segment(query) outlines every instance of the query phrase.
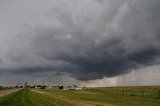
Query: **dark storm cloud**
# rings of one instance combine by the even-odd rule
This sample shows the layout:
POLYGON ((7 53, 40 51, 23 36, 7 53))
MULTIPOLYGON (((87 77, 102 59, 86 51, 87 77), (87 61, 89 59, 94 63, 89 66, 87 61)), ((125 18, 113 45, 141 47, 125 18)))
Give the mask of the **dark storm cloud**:
MULTIPOLYGON (((13 51, 9 53, 7 57, 10 61, 20 62, 20 68, 15 69, 14 73, 19 74, 30 73, 54 71, 60 74, 66 73, 70 76, 80 80, 89 80, 102 78, 106 76, 109 77, 116 76, 122 74, 128 73, 131 69, 135 69, 152 65, 160 64, 157 60, 156 62, 155 59, 159 59, 160 55, 160 29, 160 7, 159 9, 160 1, 158 0, 99 0, 89 0, 84 3, 80 4, 79 2, 77 4, 72 2, 66 3, 59 7, 54 7, 50 9, 44 13, 46 18, 50 19, 52 18, 56 20, 56 25, 37 25, 30 29, 32 33, 26 33, 33 36, 26 47, 25 43, 22 49, 17 50, 14 48, 10 50, 13 51), (80 12, 79 10, 80 6, 82 8, 80 12), (82 4, 85 4, 84 8, 82 4)), ((51 24, 55 22, 50 21, 51 24)))
POLYGON ((149 65, 160 64, 153 61, 160 56, 160 41, 159 37, 160 29, 160 11, 159 7, 160 3, 159 0, 152 0, 154 1, 146 0, 126 0, 110 1, 106 2, 101 0, 101 4, 103 7, 102 13, 96 19, 91 16, 84 17, 82 16, 76 17, 76 21, 73 19, 75 14, 71 12, 66 13, 67 10, 61 9, 55 12, 58 14, 56 17, 59 21, 61 23, 61 27, 55 27, 46 28, 40 27, 36 29, 37 35, 33 41, 32 44, 37 54, 44 57, 49 60, 53 61, 60 60, 79 67, 77 68, 67 70, 65 66, 61 69, 57 68, 56 70, 69 72, 68 73, 72 76, 78 79, 83 80, 87 80, 99 78, 106 76, 110 77, 129 72, 129 69, 135 69, 140 67, 144 67, 149 65), (105 3, 110 3, 111 5, 110 10, 107 8, 105 3), (76 23, 78 19, 80 22, 76 23))

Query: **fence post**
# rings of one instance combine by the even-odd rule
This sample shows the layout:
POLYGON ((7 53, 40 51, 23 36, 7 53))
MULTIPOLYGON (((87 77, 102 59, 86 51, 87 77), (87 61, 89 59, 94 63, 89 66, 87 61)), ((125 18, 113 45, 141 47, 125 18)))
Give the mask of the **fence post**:
POLYGON ((144 92, 142 88, 142 96, 144 96, 144 92))
POLYGON ((158 97, 160 100, 160 89, 158 92, 158 97))

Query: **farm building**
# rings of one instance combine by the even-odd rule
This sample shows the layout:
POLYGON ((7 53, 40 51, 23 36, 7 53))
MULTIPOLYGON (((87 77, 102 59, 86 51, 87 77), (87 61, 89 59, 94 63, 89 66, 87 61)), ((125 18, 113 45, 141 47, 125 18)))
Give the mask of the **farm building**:
POLYGON ((76 87, 78 86, 72 85, 70 86, 68 86, 64 87, 64 90, 79 90, 83 88, 80 88, 76 87))

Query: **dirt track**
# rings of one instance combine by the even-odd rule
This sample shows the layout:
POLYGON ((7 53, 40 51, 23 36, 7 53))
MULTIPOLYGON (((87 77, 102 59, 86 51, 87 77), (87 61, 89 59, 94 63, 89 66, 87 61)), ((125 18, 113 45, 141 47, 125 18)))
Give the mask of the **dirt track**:
POLYGON ((0 90, 0 97, 5 96, 3 95, 8 95, 8 94, 21 90, 19 89, 8 89, 6 90, 0 90))

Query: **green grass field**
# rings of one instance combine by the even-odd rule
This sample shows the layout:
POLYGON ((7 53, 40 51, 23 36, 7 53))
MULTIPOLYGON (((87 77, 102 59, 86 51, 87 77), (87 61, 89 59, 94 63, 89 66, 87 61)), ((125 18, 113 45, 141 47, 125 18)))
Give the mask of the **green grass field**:
POLYGON ((117 87, 97 88, 86 88, 82 90, 63 90, 43 89, 45 90, 39 89, 23 89, 19 91, 0 98, 0 106, 160 106, 160 91, 159 93, 160 87, 158 86, 148 86, 144 87, 117 87))

